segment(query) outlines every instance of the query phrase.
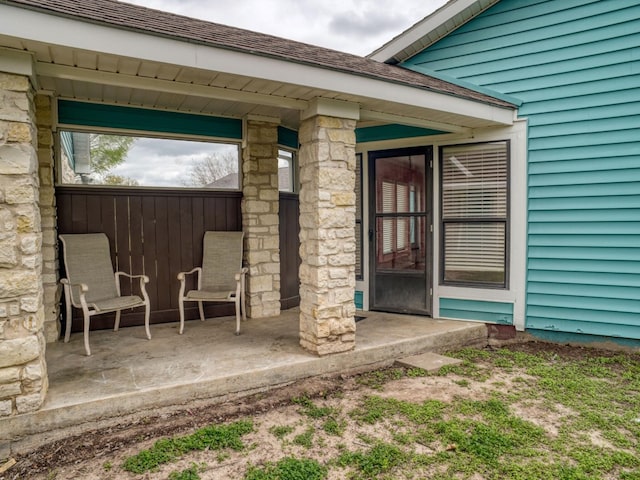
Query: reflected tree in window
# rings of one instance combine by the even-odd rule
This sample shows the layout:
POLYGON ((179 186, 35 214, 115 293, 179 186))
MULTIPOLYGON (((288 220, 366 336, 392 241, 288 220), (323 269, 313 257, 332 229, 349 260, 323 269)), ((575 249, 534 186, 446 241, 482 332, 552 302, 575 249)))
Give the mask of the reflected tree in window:
POLYGON ((236 152, 222 152, 209 155, 205 158, 192 160, 188 172, 183 181, 184 185, 188 186, 204 188, 238 188, 238 157, 236 152))
POLYGON ((112 185, 121 185, 135 186, 139 183, 134 179, 125 176, 110 173, 111 170, 124 162, 130 149, 135 141, 135 137, 126 136, 95 134, 89 134, 90 164, 92 175, 99 178, 92 179, 98 183, 112 185))

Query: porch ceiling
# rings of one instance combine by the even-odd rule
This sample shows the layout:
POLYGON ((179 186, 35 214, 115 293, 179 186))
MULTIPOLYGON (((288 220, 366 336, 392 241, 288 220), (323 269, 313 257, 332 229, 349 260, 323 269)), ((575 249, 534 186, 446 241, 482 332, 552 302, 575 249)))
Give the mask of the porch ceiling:
MULTIPOLYGON (((247 50, 238 51, 211 45, 202 45, 179 38, 158 37, 147 32, 124 30, 109 26, 17 8, 0 2, 0 46, 33 54, 38 88, 57 97, 239 118, 249 115, 260 115, 280 118, 282 125, 295 129, 299 126, 300 112, 305 110, 312 99, 319 97, 360 104, 360 126, 397 123, 454 132, 512 123, 514 107, 503 102, 469 92, 471 99, 454 92, 444 92, 411 83, 391 78, 397 71, 376 73, 376 62, 327 50, 327 55, 343 63, 336 67, 307 63, 294 59, 275 58, 247 50), (349 67, 349 62, 365 62, 365 70, 373 72, 368 74, 349 67)), ((379 64, 381 69, 399 68, 379 64)))

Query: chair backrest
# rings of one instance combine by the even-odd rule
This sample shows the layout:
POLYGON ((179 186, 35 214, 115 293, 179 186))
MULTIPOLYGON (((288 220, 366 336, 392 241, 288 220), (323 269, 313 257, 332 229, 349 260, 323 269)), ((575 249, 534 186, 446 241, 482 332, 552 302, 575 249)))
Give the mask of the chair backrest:
POLYGON ((243 247, 243 232, 211 232, 205 232, 203 243, 202 282, 202 289, 209 291, 235 291, 236 287, 235 275, 240 272, 242 267, 243 247))
MULTIPOLYGON (((73 284, 85 283, 89 288, 85 299, 89 302, 118 297, 115 281, 114 270, 112 266, 108 239, 106 235, 102 233, 96 234, 64 234, 59 237, 63 245, 63 256, 67 279, 73 284)), ((79 306, 80 300, 78 286, 71 289, 73 303, 79 306)))

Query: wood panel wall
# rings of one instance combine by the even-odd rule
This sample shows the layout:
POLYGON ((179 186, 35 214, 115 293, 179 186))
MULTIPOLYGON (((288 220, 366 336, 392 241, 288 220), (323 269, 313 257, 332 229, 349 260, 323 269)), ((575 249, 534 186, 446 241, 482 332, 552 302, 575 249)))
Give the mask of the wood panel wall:
MULTIPOLYGON (((100 188, 57 187, 58 234, 104 232, 109 239, 113 265, 115 269, 137 274, 143 273, 151 277, 147 289, 151 303, 151 323, 178 322, 178 272, 188 270, 201 263, 203 234, 208 230, 223 230, 238 231, 242 229, 240 206, 242 195, 238 192, 203 192, 100 188)), ((127 326, 144 324, 143 309, 122 313, 121 325, 127 326)), ((205 313, 209 316, 233 315, 233 304, 208 304, 205 313)), ((113 328, 113 313, 92 317, 91 329, 113 328)), ((73 331, 80 330, 82 326, 81 312, 74 310, 73 331)), ((187 304, 186 318, 197 318, 197 303, 187 304)), ((127 295, 131 291, 132 285, 125 282, 122 286, 122 293, 127 295)))
POLYGON ((299 269, 301 261, 299 254, 299 199, 297 194, 287 193, 280 193, 279 213, 280 227, 281 294, 281 307, 283 310, 299 305, 299 269))
MULTIPOLYGON (((242 229, 241 208, 242 192, 171 191, 156 189, 126 189, 75 186, 56 188, 58 225, 58 234, 104 232, 109 239, 114 269, 136 274, 144 273, 151 278, 147 288, 151 303, 151 323, 178 322, 178 297, 179 285, 177 274, 201 264, 204 231, 238 231, 242 229)), ((281 295, 284 309, 299 305, 298 282, 299 256, 298 195, 282 193, 280 199, 281 295)), ((210 304, 205 304, 205 316, 210 317, 234 315, 233 304, 210 304)), ((143 325, 144 320, 143 309, 122 312, 121 326, 143 325)), ((93 316, 91 323, 91 330, 113 328, 114 314, 93 316)), ((198 318, 197 303, 185 303, 186 319, 198 318)), ((79 310, 74 309, 72 329, 79 332, 82 328, 82 316, 79 310)), ((137 292, 137 281, 134 285, 124 282, 121 293, 137 292)), ((64 276, 64 265, 61 265, 61 276, 64 276)))

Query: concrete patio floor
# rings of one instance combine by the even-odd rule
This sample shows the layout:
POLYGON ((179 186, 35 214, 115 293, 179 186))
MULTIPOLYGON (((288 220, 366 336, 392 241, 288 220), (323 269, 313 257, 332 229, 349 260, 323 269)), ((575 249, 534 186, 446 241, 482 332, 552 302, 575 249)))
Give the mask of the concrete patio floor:
POLYGON ((303 350, 298 344, 298 310, 292 308, 273 318, 249 320, 243 323, 241 336, 234 336, 235 318, 228 317, 186 322, 184 335, 177 335, 177 323, 152 325, 152 340, 146 340, 143 327, 122 328, 118 333, 110 330, 91 332, 92 357, 84 356, 82 333, 73 334, 69 343, 58 342, 47 346, 49 388, 44 407, 38 412, 0 419, 0 456, 24 452, 40 444, 96 427, 98 423, 122 421, 127 415, 181 405, 200 400, 224 400, 235 394, 248 393, 312 376, 372 368, 391 364, 400 357, 428 351, 438 352, 465 345, 486 345, 487 332, 485 324, 432 319, 425 317, 369 312, 361 313, 367 318, 357 323, 356 348, 350 352, 320 358, 303 350))

